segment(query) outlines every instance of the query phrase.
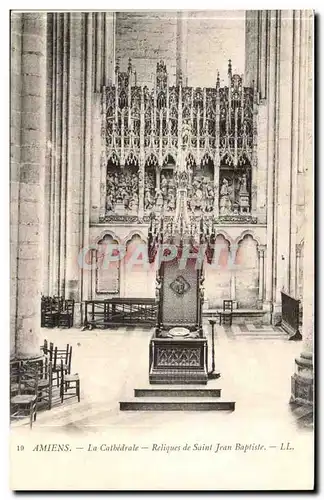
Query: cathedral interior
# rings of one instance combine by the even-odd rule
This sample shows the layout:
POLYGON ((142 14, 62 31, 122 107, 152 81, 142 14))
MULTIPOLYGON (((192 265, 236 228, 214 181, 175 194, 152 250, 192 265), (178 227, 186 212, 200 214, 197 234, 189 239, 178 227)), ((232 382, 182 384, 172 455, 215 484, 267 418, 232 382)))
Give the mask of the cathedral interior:
MULTIPOLYGON (((202 315, 210 336, 209 321, 229 298, 234 316, 230 326, 216 324, 216 363, 224 365, 224 380, 245 412, 267 398, 267 412, 272 397, 288 425, 292 425, 287 408, 289 400, 311 411, 313 400, 313 195, 313 15, 311 11, 236 11, 235 16, 227 11, 77 12, 43 12, 11 13, 11 326, 11 359, 36 359, 45 338, 55 343, 73 345, 76 368, 82 377, 80 407, 41 413, 37 422, 56 422, 66 426, 92 420, 103 423, 103 405, 112 406, 125 388, 123 369, 128 377, 141 379, 147 360, 148 331, 136 324, 101 330, 84 329, 87 305, 98 302, 142 303, 156 298, 155 266, 138 266, 130 273, 126 265, 138 245, 147 246, 152 218, 161 217, 167 228, 177 214, 177 172, 182 161, 190 178, 184 204, 193 228, 202 220, 215 228, 215 246, 220 248, 218 266, 206 261, 202 315), (59 297, 74 304, 73 328, 41 328, 41 297, 59 297), (298 332, 302 342, 288 342, 290 332, 283 328, 283 294, 298 305, 298 332), (100 247, 109 243, 124 249, 125 256, 108 269, 100 263, 100 247), (108 391, 100 382, 95 390, 85 368, 95 359, 94 377, 102 381, 103 370, 115 375, 115 381, 108 391), (234 387, 225 378, 240 362, 246 369, 234 387), (80 266, 80 254, 88 265, 80 266), (82 408, 82 404, 91 404, 92 409, 82 408), (265 396, 259 395, 263 384, 265 396)), ((174 416, 174 425, 180 424, 180 416, 174 416)), ((114 422, 118 414, 112 413, 109 421, 114 422)))

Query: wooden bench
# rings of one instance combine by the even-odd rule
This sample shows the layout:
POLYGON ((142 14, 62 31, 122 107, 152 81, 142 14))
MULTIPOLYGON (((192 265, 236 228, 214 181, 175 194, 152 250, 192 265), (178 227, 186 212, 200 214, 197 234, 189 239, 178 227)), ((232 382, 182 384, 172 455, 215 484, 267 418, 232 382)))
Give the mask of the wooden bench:
POLYGON ((139 324, 155 325, 156 321, 157 307, 156 302, 154 298, 110 298, 112 299, 85 301, 85 313, 83 325, 84 329, 101 328, 106 328, 119 325, 132 326, 139 324))

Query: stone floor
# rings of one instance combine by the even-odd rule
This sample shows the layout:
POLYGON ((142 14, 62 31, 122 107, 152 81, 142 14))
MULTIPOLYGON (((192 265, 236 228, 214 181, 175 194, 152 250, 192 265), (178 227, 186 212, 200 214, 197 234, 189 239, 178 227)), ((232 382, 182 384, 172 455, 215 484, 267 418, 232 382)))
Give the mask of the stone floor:
MULTIPOLYGON (((41 335, 62 348, 67 342, 73 346, 72 371, 79 373, 81 380, 81 402, 72 399, 38 415, 33 431, 50 439, 58 434, 74 440, 104 442, 103 436, 109 436, 110 442, 145 442, 150 448, 152 442, 167 443, 177 442, 204 445, 213 442, 225 445, 239 443, 263 443, 268 451, 266 459, 249 453, 222 455, 223 460, 217 462, 220 489, 228 489, 231 479, 226 466, 235 466, 236 460, 240 471, 237 478, 239 488, 270 488, 279 485, 283 490, 293 485, 302 489, 311 484, 313 448, 312 416, 308 410, 293 408, 289 405, 290 391, 290 379, 295 370, 294 359, 300 354, 301 342, 288 342, 286 334, 278 328, 253 323, 221 327, 216 325, 216 369, 221 372, 221 378, 208 382, 208 388, 222 388, 222 398, 237 402, 235 412, 119 412, 119 401, 132 398, 134 388, 148 388, 148 346, 151 333, 149 329, 131 327, 89 331, 49 329, 42 329, 41 335), (281 444, 289 442, 294 451, 280 451, 281 444), (257 476, 262 462, 268 469, 267 475, 257 476), (225 476, 219 473, 227 470, 225 476), (251 471, 252 464, 256 471, 251 471)), ((208 462, 204 485, 210 490, 210 483, 215 488, 208 462)), ((162 490, 168 487, 154 474, 154 485, 162 490)), ((143 488, 143 482, 136 475, 131 487, 143 488)), ((117 474, 109 483, 118 488, 122 480, 117 474)), ((167 484, 180 480, 180 476, 169 478, 167 484)), ((190 476, 187 483, 195 488, 194 478, 190 476)), ((206 325, 210 347, 210 326, 206 325)), ((171 453, 168 458, 173 464, 175 459, 171 453)))

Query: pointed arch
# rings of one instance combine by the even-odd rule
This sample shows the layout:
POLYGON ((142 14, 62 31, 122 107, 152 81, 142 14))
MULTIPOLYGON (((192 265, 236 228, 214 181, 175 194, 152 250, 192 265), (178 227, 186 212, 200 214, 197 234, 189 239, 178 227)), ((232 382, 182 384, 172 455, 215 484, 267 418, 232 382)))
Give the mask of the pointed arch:
POLYGON ((147 237, 142 231, 138 229, 135 229, 129 232, 127 236, 123 239, 123 244, 126 246, 132 240, 134 236, 137 236, 142 239, 143 242, 146 243, 148 238, 147 237))
POLYGON ((158 164, 158 159, 157 155, 153 152, 150 152, 146 155, 145 160, 145 167, 153 166, 157 166, 158 164))
POLYGON ((107 166, 110 161, 114 166, 120 165, 120 158, 118 154, 118 153, 114 150, 110 152, 107 158, 107 166))
POLYGON ((106 230, 102 231, 100 235, 99 234, 95 240, 95 244, 100 244, 105 238, 110 236, 113 240, 117 241, 118 244, 122 243, 121 242, 120 238, 117 236, 115 232, 109 229, 104 229, 106 230))
POLYGON ((168 162, 174 164, 175 167, 176 163, 176 155, 172 152, 168 152, 168 153, 164 155, 163 160, 163 166, 165 166, 168 162))
POLYGON ((230 247, 234 242, 233 240, 225 230, 221 229, 217 229, 216 236, 221 236, 229 243, 230 247))
POLYGON ((127 156, 125 161, 125 165, 129 166, 130 167, 138 167, 139 163, 139 159, 138 158, 134 152, 135 151, 130 151, 127 156))

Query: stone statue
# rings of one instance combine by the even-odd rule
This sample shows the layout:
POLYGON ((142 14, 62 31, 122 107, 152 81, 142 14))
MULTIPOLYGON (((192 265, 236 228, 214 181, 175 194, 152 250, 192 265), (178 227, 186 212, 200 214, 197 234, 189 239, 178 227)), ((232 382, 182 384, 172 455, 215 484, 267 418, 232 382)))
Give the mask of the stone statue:
POLYGON ((138 196, 137 191, 133 191, 129 206, 130 210, 137 210, 139 202, 139 200, 138 196))
POLYGON ((113 202, 112 195, 109 193, 108 192, 106 199, 106 212, 109 212, 113 210, 113 202))
POLYGON ((167 196, 168 188, 168 181, 165 175, 166 174, 162 174, 161 179, 161 186, 162 194, 164 198, 167 196))
POLYGON ((242 195, 240 194, 246 195, 248 191, 247 190, 247 178, 246 174, 243 174, 240 180, 240 189, 239 194, 242 195))
POLYGON ((155 201, 155 205, 157 209, 157 210, 161 210, 163 206, 163 198, 162 191, 158 189, 156 189, 155 201))
POLYGON ((229 184, 227 179, 225 178, 224 177, 223 182, 221 187, 220 196, 220 214, 222 215, 226 215, 230 213, 231 213, 231 201, 229 196, 230 192, 229 184))
POLYGON ((225 177, 223 180, 223 182, 221 188, 220 194, 222 195, 220 196, 227 196, 229 193, 228 185, 228 181, 225 177))
POLYGON ((207 184, 206 191, 206 201, 207 199, 206 207, 206 211, 210 212, 213 210, 214 200, 214 194, 213 181, 211 181, 207 184))
POLYGON ((167 208, 170 212, 171 211, 175 210, 175 197, 172 189, 170 189, 168 193, 167 208))
POLYGON ((144 197, 144 207, 146 210, 150 210, 153 206, 152 200, 151 193, 148 187, 145 188, 144 197))

